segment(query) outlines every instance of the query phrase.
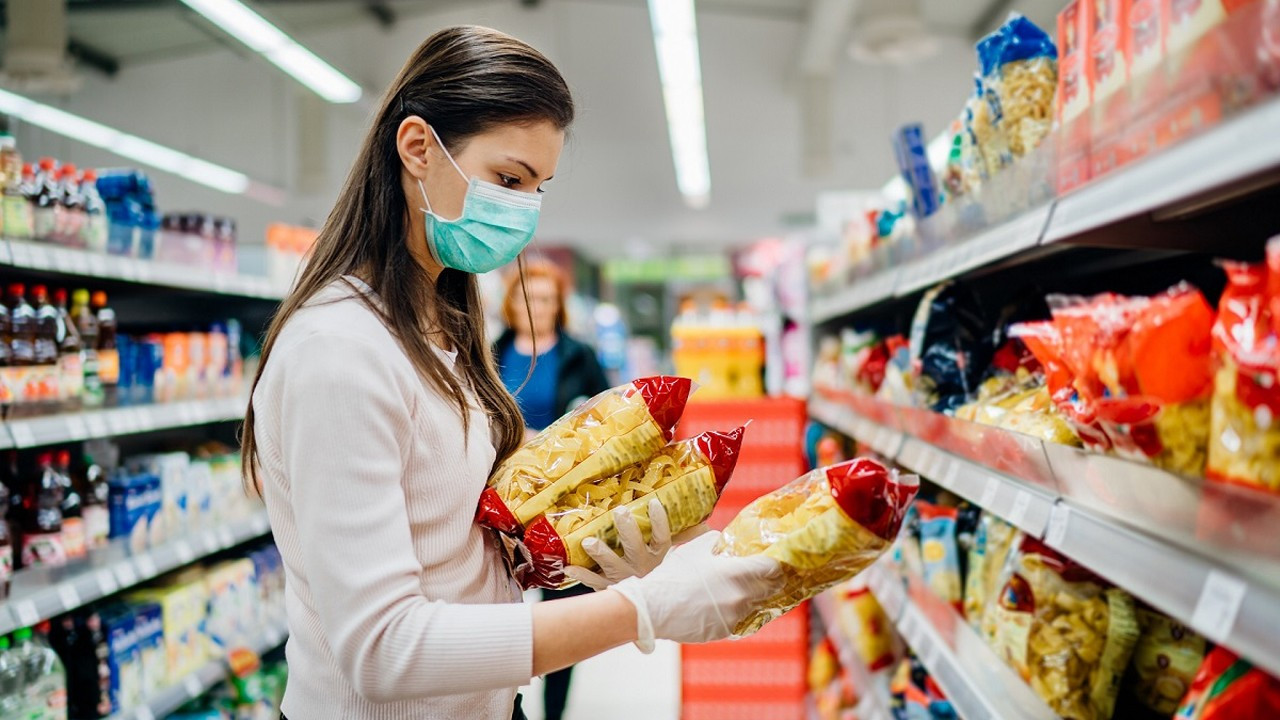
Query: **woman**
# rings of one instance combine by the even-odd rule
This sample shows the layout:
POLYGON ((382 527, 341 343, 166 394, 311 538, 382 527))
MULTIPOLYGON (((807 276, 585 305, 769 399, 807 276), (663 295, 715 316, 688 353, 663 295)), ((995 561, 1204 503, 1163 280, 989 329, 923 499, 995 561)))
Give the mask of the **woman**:
POLYGON ((554 175, 574 106, 566 83, 547 58, 518 40, 485 28, 456 27, 434 34, 417 49, 390 87, 302 275, 269 327, 242 435, 246 483, 262 492, 285 567, 290 679, 282 711, 296 720, 511 718, 517 685, 629 641, 648 649, 656 637, 691 642, 724 638, 737 619, 778 585, 778 565, 769 559, 713 556, 714 532, 677 547, 649 574, 620 579, 619 567, 642 571, 666 549, 630 542, 608 576, 615 584, 605 592, 525 606, 503 562, 497 539, 472 522, 477 500, 492 468, 520 444, 525 429, 515 402, 501 384, 486 344, 475 273, 493 270, 516 258, 535 232, 541 184, 554 175))
MULTIPOLYGON (((507 280, 502 316, 507 328, 494 345, 494 354, 504 386, 515 396, 530 435, 542 430, 573 407, 608 388, 608 383, 592 349, 565 332, 567 282, 564 274, 552 263, 540 262, 525 266, 522 273, 512 273, 507 280)), ((561 720, 565 711, 573 666, 546 675, 544 687, 544 720, 561 720)), ((578 585, 564 590, 543 590, 542 597, 546 600, 582 595, 592 591, 588 585, 578 585)))

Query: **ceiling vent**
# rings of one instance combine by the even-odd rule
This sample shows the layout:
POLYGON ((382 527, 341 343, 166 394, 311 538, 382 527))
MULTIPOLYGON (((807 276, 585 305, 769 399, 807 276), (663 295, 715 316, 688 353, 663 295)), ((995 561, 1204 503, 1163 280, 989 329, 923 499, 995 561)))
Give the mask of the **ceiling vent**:
POLYGON ((928 30, 921 11, 919 0, 881 0, 864 3, 854 23, 853 39, 849 48, 850 57, 861 62, 880 65, 908 65, 927 59, 937 51, 937 38, 928 30))
POLYGON ((66 3, 62 0, 9 0, 5 3, 6 13, 6 32, 2 78, 6 87, 17 92, 38 93, 69 93, 79 88, 79 80, 73 69, 73 63, 67 52, 68 42, 66 3))

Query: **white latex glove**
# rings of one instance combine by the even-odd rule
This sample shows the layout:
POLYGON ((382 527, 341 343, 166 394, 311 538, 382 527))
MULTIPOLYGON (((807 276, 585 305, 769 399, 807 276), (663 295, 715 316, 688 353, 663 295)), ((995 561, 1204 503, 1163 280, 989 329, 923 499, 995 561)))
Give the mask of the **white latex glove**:
POLYGON ((614 521, 623 553, 622 558, 606 544, 594 538, 586 538, 582 544, 583 549, 600 567, 599 573, 575 566, 566 567, 563 572, 567 577, 597 590, 601 590, 629 577, 643 577, 660 564, 672 546, 672 540, 668 517, 661 503, 655 499, 648 502, 648 515, 651 527, 651 540, 646 544, 636 519, 625 506, 613 510, 614 521))
POLYGON ((653 651, 655 637, 684 643, 709 642, 729 637, 739 622, 780 589, 783 582, 780 565, 774 560, 762 555, 739 557, 713 555, 712 550, 720 536, 718 532, 709 532, 673 550, 662 564, 646 577, 626 579, 611 588, 632 602, 637 612, 637 648, 646 653, 653 651))

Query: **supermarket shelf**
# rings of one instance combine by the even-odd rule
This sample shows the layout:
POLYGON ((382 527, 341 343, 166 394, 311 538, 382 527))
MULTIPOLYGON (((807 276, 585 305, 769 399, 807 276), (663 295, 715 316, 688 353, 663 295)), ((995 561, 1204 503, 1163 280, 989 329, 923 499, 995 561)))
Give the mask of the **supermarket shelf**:
MULTIPOLYGON (((225 660, 216 660, 207 663, 194 673, 188 676, 179 684, 166 688, 147 700, 143 706, 111 715, 107 720, 153 720, 163 718, 176 711, 189 701, 202 696, 230 677, 230 670, 225 660)), ((280 646, 287 639, 287 627, 279 626, 270 629, 253 650, 260 656, 280 646)))
POLYGON ((1038 245, 1053 210, 1053 203, 1049 202, 1019 216, 990 228, 965 241, 940 248, 926 256, 902 266, 894 292, 895 296, 904 296, 990 263, 1013 256, 1038 245))
POLYGON ((59 414, 5 421, 6 432, 0 435, 0 449, 16 448, 20 449, 71 442, 93 438, 127 435, 218 422, 237 420, 243 418, 247 401, 240 398, 220 398, 208 400, 185 401, 59 414))
POLYGON ((1280 166, 1280 135, 1275 131, 1280 125, 1280 99, 1272 99, 1233 118, 1228 119, 1212 129, 1135 163, 1059 198, 1044 237, 1046 243, 1061 241, 1116 222, 1120 220, 1204 195, 1232 183, 1280 166))
POLYGON ((834 606, 834 599, 829 591, 814 597, 812 603, 820 617, 829 637, 837 650, 841 666, 847 669, 852 677, 855 688, 861 698, 858 707, 863 711, 857 716, 864 720, 892 720, 890 700, 885 672, 873 673, 858 655, 839 625, 834 606))
MULTIPOLYGON (((820 392, 810 401, 810 416, 873 447, 898 432, 903 435, 899 451, 889 457, 1014 524, 1215 641, 1228 646, 1275 674, 1280 674, 1280 626, 1274 622, 1275 607, 1280 607, 1280 540, 1280 502, 1263 492, 1187 479, 1144 464, 1046 443, 1026 435, 970 423, 922 410, 895 407, 864 398, 836 397, 820 392)), ((887 611, 897 601, 891 588, 881 587, 887 611)))
MULTIPOLYGON (((959 716, 968 720, 1059 720, 1057 716, 1012 669, 1008 667, 952 608, 935 599, 926 605, 909 598, 902 582, 887 565, 879 563, 868 570, 870 585, 883 606, 896 605, 899 613, 892 616, 899 632, 949 698, 959 716), (881 592, 889 596, 881 600, 881 592)), ((930 591, 924 590, 911 595, 917 596, 930 591)))
POLYGON ((3 241, 4 250, 0 254, 0 261, 11 266, 28 270, 111 280, 115 281, 277 301, 285 294, 265 277, 224 273, 211 273, 202 268, 148 260, 95 253, 43 243, 11 239, 3 241))
POLYGON ((270 529, 266 511, 261 510, 245 518, 170 541, 142 552, 130 551, 127 538, 114 539, 107 547, 91 552, 88 558, 57 568, 24 569, 14 574, 9 599, 0 604, 0 636, 18 628, 30 626, 139 584, 204 557, 268 534, 270 529))

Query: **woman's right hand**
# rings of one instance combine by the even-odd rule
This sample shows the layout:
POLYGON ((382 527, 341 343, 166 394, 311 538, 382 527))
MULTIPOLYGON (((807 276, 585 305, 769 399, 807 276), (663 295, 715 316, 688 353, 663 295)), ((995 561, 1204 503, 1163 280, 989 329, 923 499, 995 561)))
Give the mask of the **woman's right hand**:
POLYGON ((685 643, 708 642, 729 637, 738 623, 780 589, 783 581, 779 562, 762 555, 739 557, 712 554, 712 550, 720 536, 719 532, 708 532, 672 550, 663 562, 646 576, 629 578, 611 587, 635 605, 637 620, 637 645, 643 652, 651 652, 655 637, 685 643))

